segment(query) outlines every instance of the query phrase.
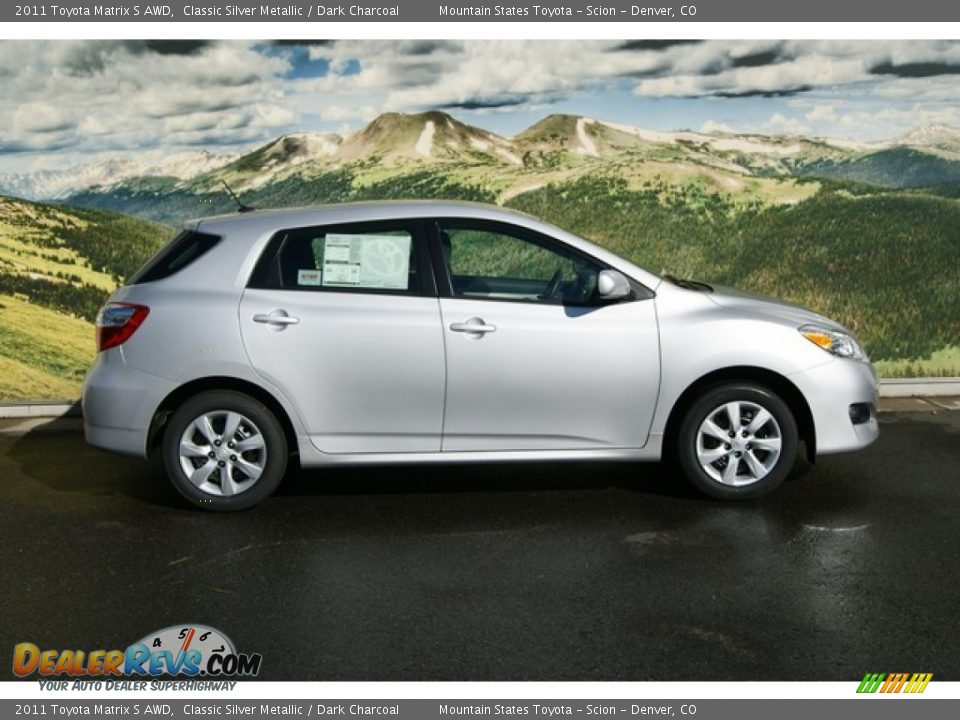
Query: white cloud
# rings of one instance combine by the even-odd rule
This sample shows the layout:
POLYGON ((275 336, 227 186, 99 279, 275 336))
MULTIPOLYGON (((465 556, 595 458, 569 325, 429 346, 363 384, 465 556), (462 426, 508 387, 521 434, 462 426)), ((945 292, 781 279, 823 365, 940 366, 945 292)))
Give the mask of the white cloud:
POLYGON ((371 105, 354 106, 332 105, 324 105, 320 110, 319 115, 323 120, 331 122, 345 122, 358 120, 363 121, 367 121, 372 119, 377 115, 377 111, 375 107, 371 105))
POLYGON ((254 107, 254 115, 253 126, 260 128, 276 128, 288 126, 295 124, 298 119, 298 113, 293 109, 277 105, 271 105, 259 104, 254 107))
POLYGON ((799 120, 795 118, 788 117, 778 112, 769 118, 766 124, 767 128, 774 133, 796 135, 809 134, 810 128, 799 120))
POLYGON ((821 104, 816 106, 805 114, 806 119, 812 122, 823 123, 831 123, 836 121, 838 116, 834 104, 821 104))
POLYGON ((44 134, 61 132, 75 128, 75 123, 63 108, 54 106, 46 102, 33 102, 19 105, 13 112, 12 121, 12 128, 15 132, 44 134))
POLYGON ((179 50, 142 42, 72 41, 0 41, 0 151, 91 155, 109 151, 136 152, 198 144, 235 145, 264 142, 283 132, 357 126, 388 110, 408 112, 434 108, 498 112, 549 112, 550 103, 565 102, 565 110, 582 102, 584 114, 596 114, 596 106, 635 106, 637 116, 666 97, 703 98, 724 103, 722 125, 703 110, 692 120, 677 110, 676 128, 699 122, 705 131, 764 130, 786 133, 852 134, 862 138, 887 137, 929 122, 959 125, 957 91, 960 41, 742 41, 716 40, 668 45, 599 40, 553 41, 480 40, 466 41, 339 41, 294 52, 247 41, 213 42, 179 50), (321 77, 287 72, 304 57, 328 63, 331 72, 321 77))
POLYGON ((0 41, 0 147, 8 151, 60 150, 68 146, 92 155, 105 150, 128 150, 202 141, 217 144, 246 143, 257 133, 268 139, 270 127, 297 122, 296 110, 283 100, 267 103, 278 94, 278 76, 290 68, 286 59, 264 55, 250 43, 234 42, 216 43, 180 54, 171 50, 155 53, 145 43, 48 41, 44 42, 0 41))
POLYGON ((735 134, 737 131, 729 125, 711 120, 708 120, 702 124, 699 132, 708 134, 719 133, 735 134))
POLYGON ((643 97, 691 97, 715 95, 725 96, 774 95, 801 92, 811 89, 815 85, 832 85, 862 82, 868 79, 864 59, 837 59, 816 55, 812 55, 780 63, 751 67, 733 67, 722 71, 696 75, 673 75, 642 80, 634 87, 634 94, 643 97))
POLYGON ((960 106, 934 106, 915 105, 897 108, 889 107, 874 111, 866 110, 858 110, 846 113, 838 118, 837 126, 852 133, 865 128, 882 128, 883 132, 876 135, 876 139, 885 138, 901 134, 916 128, 929 125, 943 125, 960 128, 960 106))
POLYGON ((614 52, 615 43, 604 41, 478 41, 437 43, 429 54, 414 53, 417 44, 406 41, 378 41, 338 42, 332 46, 311 49, 311 57, 329 61, 334 72, 325 77, 303 82, 298 88, 311 93, 333 95, 341 106, 344 99, 360 94, 377 96, 381 103, 380 110, 405 110, 490 101, 494 104, 514 98, 537 98, 614 80, 629 74, 655 71, 669 65, 659 52, 614 52), (348 74, 341 73, 351 60, 359 61, 359 72, 348 74))

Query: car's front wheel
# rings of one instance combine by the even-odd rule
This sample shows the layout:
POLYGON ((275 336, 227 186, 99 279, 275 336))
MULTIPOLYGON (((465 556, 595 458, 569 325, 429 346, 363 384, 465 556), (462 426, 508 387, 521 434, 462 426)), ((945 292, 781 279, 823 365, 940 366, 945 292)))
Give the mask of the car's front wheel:
POLYGON ((775 489, 789 474, 796 460, 798 447, 798 434, 796 422, 788 406, 775 393, 760 385, 749 383, 729 383, 711 387, 702 394, 685 413, 679 428, 676 451, 679 463, 685 475, 696 488, 710 496, 722 499, 745 499, 761 496, 775 489))
POLYGON ((162 447, 163 460, 167 475, 178 492, 194 506, 212 510, 241 510, 253 506, 271 494, 282 480, 287 465, 288 448, 282 427, 272 412, 258 400, 239 392, 224 390, 201 393, 181 405, 171 416, 165 429, 162 447))

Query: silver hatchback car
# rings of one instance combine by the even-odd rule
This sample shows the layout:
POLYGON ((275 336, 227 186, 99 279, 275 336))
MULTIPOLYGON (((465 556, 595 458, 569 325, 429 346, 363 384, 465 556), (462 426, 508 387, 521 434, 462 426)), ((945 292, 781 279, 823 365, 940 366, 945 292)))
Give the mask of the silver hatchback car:
POLYGON ((875 373, 852 333, 824 316, 793 306, 695 282, 661 278, 581 238, 528 216, 485 205, 445 202, 375 202, 222 216, 192 222, 114 294, 97 319, 99 355, 83 386, 85 438, 96 447, 144 457, 158 449, 173 486, 192 504, 217 511, 248 508, 268 496, 281 482, 292 456, 304 467, 412 463, 561 460, 659 460, 668 453, 695 487, 714 498, 752 498, 770 491, 787 477, 803 443, 809 456, 861 449, 877 438, 875 373))

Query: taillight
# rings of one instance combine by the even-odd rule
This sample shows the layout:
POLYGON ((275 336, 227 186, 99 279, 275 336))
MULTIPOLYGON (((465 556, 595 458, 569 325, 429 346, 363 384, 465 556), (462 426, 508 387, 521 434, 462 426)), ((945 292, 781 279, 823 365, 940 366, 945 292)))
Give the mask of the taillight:
POLYGON ((119 346, 128 340, 141 325, 149 313, 149 308, 142 305, 123 303, 108 303, 99 312, 96 321, 96 335, 98 352, 119 346))

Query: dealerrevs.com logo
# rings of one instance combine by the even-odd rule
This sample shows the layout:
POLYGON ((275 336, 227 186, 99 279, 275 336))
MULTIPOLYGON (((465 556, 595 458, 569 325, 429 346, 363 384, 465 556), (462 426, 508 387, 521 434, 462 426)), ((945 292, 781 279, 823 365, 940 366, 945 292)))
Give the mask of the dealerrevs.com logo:
POLYGON ((99 678, 181 676, 193 677, 254 677, 258 675, 262 660, 262 655, 238 653, 230 639, 221 632, 211 627, 193 624, 167 627, 130 645, 124 650, 117 649, 107 650, 43 650, 32 642, 21 642, 14 647, 13 672, 17 677, 28 677, 36 673, 42 677, 99 678))

